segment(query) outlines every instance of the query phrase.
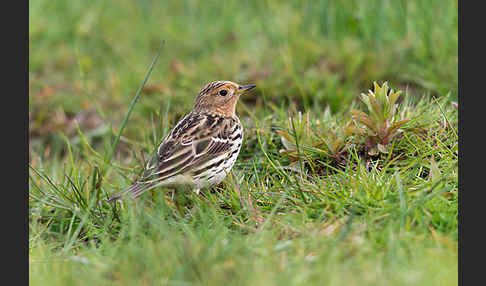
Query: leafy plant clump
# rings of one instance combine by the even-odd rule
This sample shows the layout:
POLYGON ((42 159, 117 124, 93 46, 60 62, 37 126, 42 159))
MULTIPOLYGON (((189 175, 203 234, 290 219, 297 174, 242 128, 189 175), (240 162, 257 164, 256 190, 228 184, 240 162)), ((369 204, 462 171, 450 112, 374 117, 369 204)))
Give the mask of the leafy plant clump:
POLYGON ((297 118, 289 118, 287 129, 276 131, 281 137, 281 141, 284 147, 279 152, 291 158, 291 165, 297 163, 299 159, 307 160, 328 158, 335 163, 344 164, 346 156, 350 147, 353 142, 352 137, 355 133, 355 129, 351 121, 344 125, 339 124, 337 120, 331 118, 330 110, 327 108, 320 119, 311 120, 310 114, 306 113, 303 117, 300 112, 297 118))
POLYGON ((368 93, 362 93, 360 98, 365 104, 367 108, 367 113, 357 110, 351 110, 355 122, 358 122, 355 129, 359 136, 364 137, 369 156, 375 156, 381 153, 387 153, 390 151, 387 148, 388 144, 396 138, 404 131, 399 128, 411 120, 399 118, 398 113, 399 105, 396 103, 401 91, 395 91, 389 88, 386 81, 381 87, 374 81, 374 91, 369 90, 368 93))
POLYGON ((298 161, 298 159, 310 160, 317 157, 325 157, 340 165, 345 165, 347 156, 351 151, 351 147, 357 147, 357 150, 365 150, 366 155, 375 156, 390 153, 390 143, 399 138, 403 132, 401 128, 413 118, 403 118, 414 114, 409 112, 402 112, 406 108, 397 103, 401 90, 395 91, 389 88, 386 81, 381 86, 374 82, 374 90, 367 93, 362 93, 360 98, 365 104, 367 108, 366 112, 352 109, 350 119, 346 120, 347 113, 339 120, 332 118, 328 109, 323 113, 322 120, 311 120, 309 114, 302 116, 301 112, 296 119, 289 117, 287 127, 276 132, 281 136, 281 141, 284 148, 279 152, 291 158, 291 165, 298 161))

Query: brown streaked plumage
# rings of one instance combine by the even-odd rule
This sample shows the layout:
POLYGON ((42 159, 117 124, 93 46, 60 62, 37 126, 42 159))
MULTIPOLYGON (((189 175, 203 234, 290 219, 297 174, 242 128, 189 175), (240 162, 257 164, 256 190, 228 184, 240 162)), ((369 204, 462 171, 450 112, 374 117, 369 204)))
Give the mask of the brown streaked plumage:
POLYGON ((134 199, 147 191, 160 186, 173 187, 184 185, 190 186, 197 193, 203 188, 217 184, 223 180, 232 167, 240 151, 243 135, 243 129, 240 121, 235 112, 236 105, 241 94, 255 87, 255 85, 241 85, 228 81, 212 81, 201 89, 196 99, 192 111, 178 122, 159 146, 155 154, 147 164, 141 178, 128 188, 112 196, 108 201, 114 201, 129 193, 134 199))

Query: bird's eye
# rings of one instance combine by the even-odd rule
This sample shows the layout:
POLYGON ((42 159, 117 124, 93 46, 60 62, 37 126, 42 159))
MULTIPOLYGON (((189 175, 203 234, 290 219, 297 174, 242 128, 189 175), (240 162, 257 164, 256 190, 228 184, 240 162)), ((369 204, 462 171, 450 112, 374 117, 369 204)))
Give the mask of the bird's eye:
POLYGON ((222 90, 218 93, 222 96, 226 96, 227 94, 227 90, 222 90))

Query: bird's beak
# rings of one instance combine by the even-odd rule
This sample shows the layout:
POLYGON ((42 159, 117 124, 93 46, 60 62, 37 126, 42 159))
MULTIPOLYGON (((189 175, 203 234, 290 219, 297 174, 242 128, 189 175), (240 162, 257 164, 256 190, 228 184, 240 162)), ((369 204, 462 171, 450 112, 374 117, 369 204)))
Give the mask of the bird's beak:
POLYGON ((238 89, 240 94, 242 94, 252 89, 257 86, 254 84, 248 84, 250 85, 245 85, 239 86, 239 88, 238 89))

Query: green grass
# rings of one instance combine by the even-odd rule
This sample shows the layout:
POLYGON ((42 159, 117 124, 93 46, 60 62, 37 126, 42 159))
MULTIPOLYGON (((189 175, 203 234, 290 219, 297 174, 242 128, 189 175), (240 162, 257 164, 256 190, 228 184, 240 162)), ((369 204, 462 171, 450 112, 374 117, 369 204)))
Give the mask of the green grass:
POLYGON ((29 1, 29 115, 30 121, 29 200, 29 280, 34 285, 457 285, 457 196, 457 110, 450 104, 457 99, 457 1, 253 1, 116 1, 29 1), (257 84, 255 91, 240 100, 237 110, 246 131, 242 151, 229 177, 221 185, 198 195, 178 192, 174 201, 161 189, 144 195, 140 200, 111 205, 102 200, 127 186, 142 172, 141 166, 175 123, 191 108, 197 91, 207 82, 220 79, 257 84), (358 97, 372 88, 373 81, 386 82, 395 90, 401 90, 396 113, 388 116, 392 123, 407 120, 386 144, 358 119, 356 109, 371 118, 379 118, 358 97), (130 106, 163 39, 165 44, 137 104, 130 106))

